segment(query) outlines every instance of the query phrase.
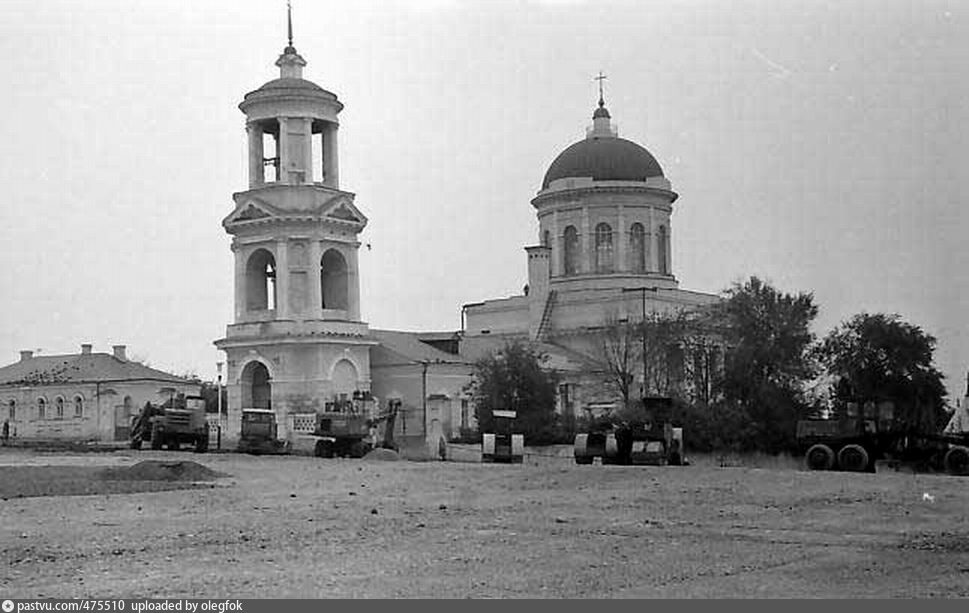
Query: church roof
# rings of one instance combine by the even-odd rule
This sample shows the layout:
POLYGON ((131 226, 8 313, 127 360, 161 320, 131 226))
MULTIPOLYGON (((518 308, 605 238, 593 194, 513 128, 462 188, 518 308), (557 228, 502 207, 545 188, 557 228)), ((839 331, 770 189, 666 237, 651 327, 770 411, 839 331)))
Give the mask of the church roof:
POLYGON ((333 93, 326 90, 311 81, 305 79, 292 77, 281 77, 269 81, 264 84, 258 89, 248 93, 245 98, 256 95, 267 94, 279 94, 289 92, 302 92, 318 94, 322 94, 335 100, 338 97, 333 93))
POLYGON ((611 136, 592 136, 571 145, 559 154, 549 167, 543 181, 542 188, 547 188, 553 180, 565 178, 589 177, 597 181, 617 180, 622 181, 644 181, 650 177, 662 177, 663 172, 657 160, 643 147, 629 140, 611 136))
POLYGON ((375 366, 395 364, 395 356, 389 355, 388 351, 413 363, 425 362, 436 363, 464 363, 463 358, 442 351, 420 340, 422 333, 387 330, 372 330, 371 334, 379 341, 379 345, 372 349, 372 362, 375 366))
POLYGON ((34 386, 97 382, 135 380, 150 380, 167 382, 175 384, 193 384, 193 381, 131 361, 121 359, 106 353, 58 355, 32 357, 0 368, 0 386, 34 386))

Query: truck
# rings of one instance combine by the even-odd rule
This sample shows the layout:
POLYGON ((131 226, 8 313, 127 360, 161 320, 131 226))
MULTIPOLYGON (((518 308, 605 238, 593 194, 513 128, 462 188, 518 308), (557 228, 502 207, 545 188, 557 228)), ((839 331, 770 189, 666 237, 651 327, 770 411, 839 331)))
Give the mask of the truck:
POLYGON ((278 440, 276 416, 275 411, 268 409, 243 409, 241 417, 241 430, 237 451, 254 455, 269 454, 281 454, 288 453, 290 446, 288 441, 278 440))
POLYGON ((206 402, 202 396, 179 396, 162 405, 157 405, 147 402, 140 413, 135 419, 130 433, 130 448, 139 450, 147 440, 155 451, 164 448, 176 451, 184 444, 193 445, 196 452, 203 453, 208 450, 209 428, 206 418, 206 402))
POLYGON ((497 409, 492 411, 494 432, 487 432, 482 434, 482 463, 523 463, 524 451, 524 433, 515 432, 515 420, 517 416, 517 412, 513 410, 501 410, 497 409))
POLYGON ((368 391, 355 391, 350 398, 339 398, 324 404, 324 410, 316 414, 313 436, 318 438, 313 451, 316 456, 325 458, 340 457, 360 458, 376 447, 382 447, 397 450, 393 435, 396 419, 400 406, 400 401, 391 401, 386 412, 377 415, 378 400, 368 391), (380 424, 383 424, 383 436, 379 438, 378 433, 380 424))
POLYGON ((934 432, 915 427, 900 420, 895 401, 883 399, 867 399, 844 402, 835 415, 797 421, 796 440, 799 451, 803 452, 806 466, 809 470, 834 470, 854 472, 875 472, 876 463, 883 462, 896 466, 906 465, 916 470, 943 472, 955 475, 969 474, 969 419, 961 420, 959 408, 944 429, 934 432))
POLYGON ((602 464, 631 465, 682 465, 686 463, 683 451, 683 428, 671 425, 672 399, 664 397, 647 397, 642 400, 644 418, 626 420, 613 416, 591 424, 587 432, 576 434, 573 452, 576 464, 593 464, 598 457, 602 464))

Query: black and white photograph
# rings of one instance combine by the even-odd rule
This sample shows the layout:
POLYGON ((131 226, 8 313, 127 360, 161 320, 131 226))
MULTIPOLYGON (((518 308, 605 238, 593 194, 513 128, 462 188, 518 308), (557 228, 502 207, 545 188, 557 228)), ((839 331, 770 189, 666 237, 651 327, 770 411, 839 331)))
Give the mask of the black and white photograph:
POLYGON ((963 173, 969 138, 969 3, 952 0, 83 0, 0 1, 0 114, 5 120, 0 155, 0 551, 2 612, 41 610, 252 612, 333 599, 948 599, 969 597, 969 197, 963 173))

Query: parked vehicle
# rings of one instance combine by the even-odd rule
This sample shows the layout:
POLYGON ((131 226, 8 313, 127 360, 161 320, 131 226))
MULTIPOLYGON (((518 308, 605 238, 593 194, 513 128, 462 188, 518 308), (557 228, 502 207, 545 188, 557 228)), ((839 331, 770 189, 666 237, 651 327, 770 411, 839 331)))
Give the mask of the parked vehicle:
POLYGON ((489 463, 522 463, 524 456, 524 434, 515 431, 515 420, 518 412, 511 410, 492 410, 494 432, 487 432, 482 434, 482 462, 489 463))
POLYGON ((290 449, 289 441, 278 440, 278 428, 275 411, 267 409, 243 409, 241 417, 241 431, 237 451, 256 455, 265 454, 281 454, 288 453, 290 449))
POLYGON ((574 456, 576 464, 592 464, 598 457, 602 464, 635 465, 681 465, 685 463, 683 451, 683 431, 681 427, 674 427, 671 421, 672 399, 660 397, 652 397, 643 399, 645 419, 628 421, 614 418, 599 422, 587 432, 577 434, 574 443, 574 456))
POLYGON ((958 475, 969 474, 969 433, 965 429, 969 424, 952 427, 958 415, 954 415, 948 426, 939 432, 926 432, 905 423, 899 418, 896 404, 890 400, 865 400, 856 402, 847 402, 834 418, 800 420, 797 425, 796 438, 799 449, 804 453, 806 467, 811 470, 837 470, 857 472, 874 472, 876 462, 881 461, 907 465, 917 470, 942 471, 958 475))
POLYGON ((155 450, 166 448, 170 450, 179 450, 182 444, 194 445, 194 450, 201 453, 208 451, 209 427, 206 419, 205 398, 198 396, 179 396, 171 400, 168 406, 157 406, 147 402, 131 428, 130 445, 132 449, 140 449, 144 441, 150 442, 151 448, 155 450))

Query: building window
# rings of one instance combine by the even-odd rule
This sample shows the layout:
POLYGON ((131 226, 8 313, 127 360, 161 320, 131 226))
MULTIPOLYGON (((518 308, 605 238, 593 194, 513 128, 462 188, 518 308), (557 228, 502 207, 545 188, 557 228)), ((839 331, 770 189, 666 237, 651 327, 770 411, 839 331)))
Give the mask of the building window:
POLYGON ((64 416, 64 399, 61 397, 57 397, 55 400, 55 417, 58 419, 62 419, 64 416))
POLYGON ((658 246, 657 244, 658 269, 659 273, 665 275, 669 274, 668 249, 668 232, 666 226, 660 226, 658 230, 658 246))
POLYGON ((560 410, 560 414, 567 416, 574 415, 574 410, 570 386, 567 384, 560 384, 558 389, 560 410))
POLYGON ((466 398, 461 398, 461 429, 469 429, 469 400, 466 398))
POLYGON ((46 400, 43 398, 38 398, 37 403, 38 415, 38 419, 46 419, 46 400))
POLYGON ((11 420, 16 420, 16 400, 11 399, 8 404, 9 418, 11 420))
POLYGON ((563 270, 565 275, 574 275, 578 273, 579 239, 577 231, 574 226, 568 226, 565 230, 563 238, 564 243, 563 254, 563 270))
POLYGON ((595 268, 597 273, 605 273, 612 272, 613 268, 613 250, 612 231, 610 226, 605 223, 598 223, 595 229, 595 268))
POLYGON ((645 230, 643 225, 637 222, 632 225, 630 231, 630 247, 631 269, 633 273, 644 273, 646 270, 645 230))
POLYGON ((83 400, 80 395, 74 397, 74 417, 83 417, 83 400))

